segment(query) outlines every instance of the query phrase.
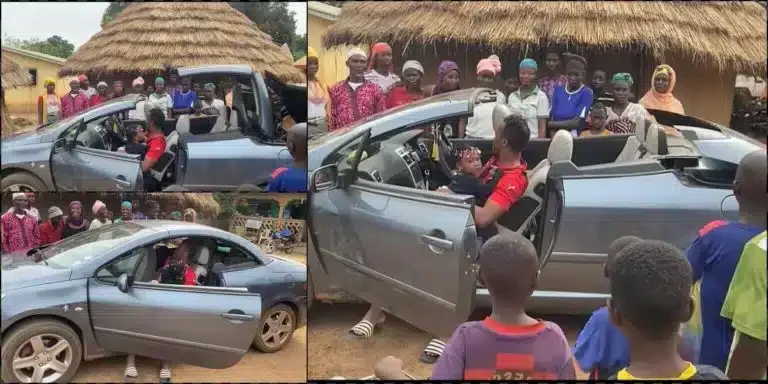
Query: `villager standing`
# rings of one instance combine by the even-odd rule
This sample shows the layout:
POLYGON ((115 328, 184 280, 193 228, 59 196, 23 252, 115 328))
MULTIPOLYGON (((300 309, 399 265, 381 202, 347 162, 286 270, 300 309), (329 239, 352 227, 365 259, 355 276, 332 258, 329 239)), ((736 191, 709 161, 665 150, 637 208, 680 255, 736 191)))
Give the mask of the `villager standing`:
POLYGON ((109 99, 109 97, 107 93, 108 87, 107 83, 101 80, 96 87, 97 93, 89 98, 89 106, 93 106, 98 105, 109 99))
POLYGON ((79 201, 72 201, 69 206, 69 216, 65 218, 66 225, 62 233, 62 239, 64 239, 84 231, 88 230, 89 223, 84 219, 82 209, 82 203, 79 201))
POLYGON ((368 69, 364 75, 365 80, 375 83, 380 86, 382 92, 386 92, 395 84, 400 82, 400 78, 393 72, 392 50, 388 43, 380 42, 375 44, 371 48, 371 52, 368 64, 368 69))
POLYGON ((538 80, 538 86, 548 97, 551 105, 552 103, 554 90, 556 86, 560 85, 565 86, 567 82, 567 78, 563 72, 563 62, 562 55, 559 49, 554 48, 550 48, 547 52, 545 59, 545 70, 542 76, 538 80))
POLYGON ((192 112, 193 102, 198 99, 196 94, 190 89, 191 83, 190 78, 186 77, 181 80, 180 89, 173 94, 173 115, 177 117, 183 114, 188 114, 192 112))
POLYGON ((331 103, 327 86, 317 78, 317 73, 319 69, 319 56, 312 47, 308 47, 306 72, 308 85, 308 132, 310 137, 319 134, 327 132, 328 128, 328 120, 331 115, 331 103))
POLYGON ((70 117, 89 107, 89 104, 86 96, 80 89, 80 81, 76 78, 72 78, 70 81, 70 92, 61 96, 61 118, 65 119, 70 117))
MULTIPOLYGON (((461 89, 459 67, 454 61, 443 60, 438 67, 438 78, 436 84, 433 88, 431 93, 433 96, 461 89)), ((464 132, 467 122, 467 118, 450 118, 443 127, 443 133, 449 138, 456 138, 464 136, 464 132)))
POLYGON ((158 108, 162 111, 165 118, 169 118, 172 116, 173 100, 171 96, 165 91, 165 80, 161 77, 157 77, 155 80, 154 92, 149 95, 147 101, 150 105, 149 109, 158 108))
POLYGON ((606 129, 616 134, 633 133, 639 124, 645 124, 645 120, 652 118, 647 111, 641 104, 629 102, 630 90, 633 84, 633 77, 628 73, 618 73, 613 76, 611 80, 613 91, 613 104, 607 109, 608 115, 606 129))
POLYGON ((492 119, 493 108, 497 104, 506 104, 506 98, 501 90, 497 90, 497 79, 502 70, 502 65, 497 55, 492 55, 487 58, 481 59, 476 66, 477 81, 484 87, 495 89, 496 103, 484 103, 474 106, 473 115, 467 119, 467 123, 464 132, 459 131, 459 137, 490 139, 494 138, 495 134, 492 119))
POLYGON ((575 138, 584 129, 586 118, 593 101, 593 94, 592 90, 584 85, 584 76, 586 72, 587 61, 582 57, 571 53, 562 55, 567 58, 566 70, 567 80, 567 85, 556 85, 551 98, 550 119, 548 123, 548 128, 553 135, 555 131, 563 129, 570 131, 575 138))
POLYGON ((26 193, 21 192, 12 193, 13 211, 4 213, 0 218, 0 223, 2 230, 2 244, 1 249, 3 254, 27 251, 40 245, 40 236, 38 220, 29 213, 27 209, 28 205, 26 193))
POLYGON ((97 200, 92 207, 92 211, 95 217, 90 224, 89 229, 96 229, 109 224, 112 224, 112 222, 108 217, 108 211, 106 205, 101 200, 97 200))
POLYGON ((676 73, 672 67, 663 63, 655 68, 652 78, 652 88, 640 99, 639 104, 646 108, 671 112, 683 115, 685 114, 682 103, 672 94, 677 81, 676 73))
POLYGON ((402 68, 403 74, 403 79, 402 83, 396 83, 394 87, 390 88, 386 95, 386 104, 387 108, 393 108, 400 105, 407 104, 414 101, 422 99, 425 97, 422 87, 422 81, 424 74, 424 70, 422 64, 415 60, 409 60, 404 63, 402 68))
POLYGON ((385 97, 380 86, 375 83, 366 80, 364 76, 367 57, 365 53, 357 47, 348 51, 346 63, 349 70, 349 77, 331 87, 329 91, 332 109, 332 114, 329 125, 329 131, 345 128, 362 119, 386 109, 385 97))
POLYGON ((63 212, 58 206, 51 206, 48 210, 48 220, 43 223, 40 227, 40 245, 46 245, 55 243, 62 239, 63 231, 65 227, 63 212))
POLYGON ((227 116, 227 107, 224 101, 215 97, 215 91, 216 87, 214 83, 206 83, 203 88, 203 99, 201 100, 202 112, 203 113, 210 116, 218 116, 211 133, 224 131, 229 127, 230 123, 226 118, 227 116))
POLYGON ((45 79, 44 84, 46 91, 38 97, 38 124, 42 125, 48 123, 57 122, 61 117, 61 99, 55 94, 55 81, 51 78, 45 79))
POLYGON ((547 120, 549 116, 549 100, 546 94, 537 86, 537 78, 538 64, 533 59, 527 58, 520 62, 519 67, 519 86, 517 90, 509 94, 508 101, 511 110, 525 119, 531 134, 531 138, 546 138, 546 132, 547 120))
POLYGON ((88 99, 97 93, 97 90, 91 86, 90 87, 89 79, 87 75, 84 74, 77 77, 80 83, 80 87, 81 91, 85 94, 88 99))
POLYGON ((125 95, 124 90, 124 85, 122 81, 118 80, 113 83, 113 92, 109 97, 109 99, 112 99, 122 97, 125 95))

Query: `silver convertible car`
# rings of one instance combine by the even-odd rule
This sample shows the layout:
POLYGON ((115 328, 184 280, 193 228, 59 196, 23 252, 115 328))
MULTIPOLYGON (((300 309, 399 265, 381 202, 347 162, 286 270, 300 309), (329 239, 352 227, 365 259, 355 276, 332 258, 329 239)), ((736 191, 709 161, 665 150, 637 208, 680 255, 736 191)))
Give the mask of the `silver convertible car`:
MULTIPOLYGON (((165 190, 184 191, 221 191, 247 188, 262 190, 274 169, 290 164, 292 160, 285 143, 284 132, 279 126, 279 111, 274 110, 273 102, 276 98, 297 122, 306 121, 306 86, 282 83, 269 73, 264 77, 249 66, 228 65, 179 68, 179 75, 207 81, 225 77, 233 80, 233 106, 230 114, 230 127, 225 127, 225 120, 210 116, 192 119, 170 119, 165 122, 166 150, 151 172, 165 190)), ((127 119, 127 111, 137 109, 138 95, 128 95, 90 108, 66 119, 38 127, 35 131, 2 138, 2 191, 141 191, 143 187, 139 156, 126 153, 120 149, 126 143, 126 127, 131 124, 145 125, 144 121, 127 119)))
MULTIPOLYGON (((445 161, 431 161, 432 139, 425 134, 453 119, 472 116, 476 104, 496 102, 490 89, 468 89, 432 97, 374 115, 349 128, 316 137, 309 142, 310 193, 309 240, 310 297, 333 299, 336 291, 345 290, 433 334, 448 334, 476 308, 490 306, 487 289, 477 288, 475 262, 478 244, 473 214, 474 197, 463 195, 446 195, 434 190, 450 181, 445 161)), ((533 139, 522 154, 529 166, 529 185, 522 199, 497 221, 501 227, 530 237, 539 251, 541 270, 538 287, 530 303, 531 309, 540 313, 589 313, 606 302, 608 289, 602 266, 610 243, 619 236, 630 235, 663 240, 684 249, 697 235, 697 230, 713 219, 738 217, 735 199, 729 197, 738 162, 745 154, 763 147, 757 142, 727 128, 692 117, 651 110, 658 123, 640 124, 636 133, 575 139, 568 134, 558 134, 552 139, 533 139)), ((439 158, 457 142, 471 143, 482 149, 484 160, 491 154, 492 140, 449 140, 437 134, 439 158)))
POLYGON ((109 225, 73 236, 45 248, 32 250, 26 254, 2 254, 2 382, 67 382, 74 375, 82 361, 124 353, 218 369, 230 367, 242 358, 251 345, 263 352, 274 352, 281 349, 291 338, 295 329, 306 322, 306 265, 268 255, 246 239, 212 227, 176 221, 141 220, 109 225), (169 245, 183 238, 190 242, 189 260, 197 275, 197 286, 156 283, 156 272, 170 255, 169 245))

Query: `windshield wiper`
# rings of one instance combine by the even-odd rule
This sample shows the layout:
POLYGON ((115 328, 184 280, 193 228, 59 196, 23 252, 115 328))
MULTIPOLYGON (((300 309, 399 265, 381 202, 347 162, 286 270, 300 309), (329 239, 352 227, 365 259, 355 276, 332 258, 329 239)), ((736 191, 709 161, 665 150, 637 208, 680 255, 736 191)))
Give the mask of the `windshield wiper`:
POLYGON ((36 247, 27 252, 29 253, 26 255, 33 258, 33 259, 36 263, 41 261, 47 266, 48 264, 45 257, 40 248, 42 247, 36 247))

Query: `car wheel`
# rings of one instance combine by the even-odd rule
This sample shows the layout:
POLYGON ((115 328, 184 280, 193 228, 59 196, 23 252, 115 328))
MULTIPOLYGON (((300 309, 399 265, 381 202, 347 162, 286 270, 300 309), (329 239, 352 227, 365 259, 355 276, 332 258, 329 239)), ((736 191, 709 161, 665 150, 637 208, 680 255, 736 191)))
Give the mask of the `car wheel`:
POLYGON ((20 326, 3 338, 1 355, 2 367, 2 381, 6 383, 13 382, 51 383, 58 382, 69 382, 76 372, 82 359, 82 347, 79 337, 69 326, 54 320, 35 320, 20 326))
POLYGON ((257 334, 252 344, 257 350, 266 353, 273 353, 282 349, 291 338, 296 328, 296 314, 292 308, 284 304, 279 304, 270 308, 263 313, 259 322, 257 334))
POLYGON ((35 176, 26 172, 18 172, 2 177, 1 188, 3 193, 14 192, 34 192, 47 191, 48 188, 35 176))
POLYGON ((276 250, 276 245, 274 240, 270 239, 265 241, 263 245, 263 249, 266 253, 271 254, 275 252, 276 250))

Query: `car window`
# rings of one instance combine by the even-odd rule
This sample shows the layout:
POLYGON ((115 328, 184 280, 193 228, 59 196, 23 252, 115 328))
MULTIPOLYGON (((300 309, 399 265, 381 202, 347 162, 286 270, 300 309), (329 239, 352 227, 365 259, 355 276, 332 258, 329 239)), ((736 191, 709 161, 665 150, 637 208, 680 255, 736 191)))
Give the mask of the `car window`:
POLYGON ((143 236, 141 232, 150 230, 139 225, 128 222, 123 224, 111 225, 86 231, 65 239, 39 252, 42 258, 40 262, 55 268, 69 268, 94 258, 137 237, 143 236))
POLYGON ((100 268, 96 274, 96 278, 100 281, 114 284, 119 276, 123 274, 133 275, 135 273, 137 265, 142 257, 146 253, 144 248, 140 248, 130 252, 130 253, 100 268))
POLYGON ((214 257, 214 263, 221 263, 227 268, 236 266, 240 267, 251 266, 257 266, 262 264, 258 258, 250 252, 236 245, 226 241, 216 239, 216 249, 214 257))

